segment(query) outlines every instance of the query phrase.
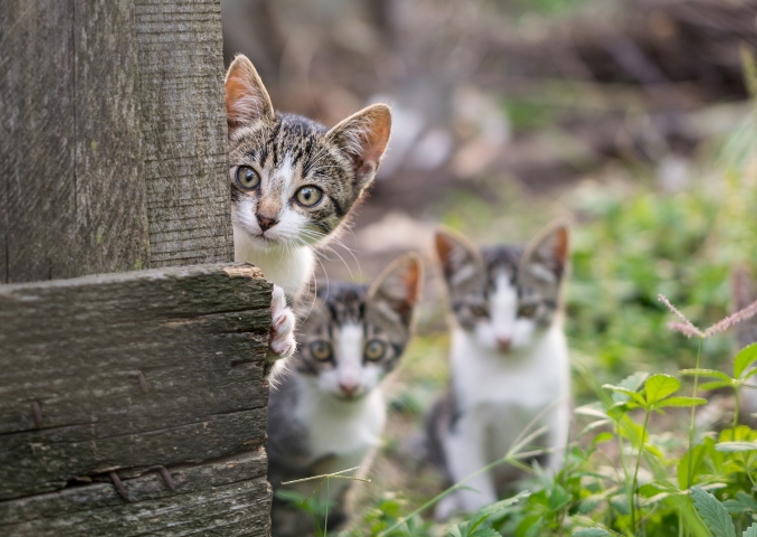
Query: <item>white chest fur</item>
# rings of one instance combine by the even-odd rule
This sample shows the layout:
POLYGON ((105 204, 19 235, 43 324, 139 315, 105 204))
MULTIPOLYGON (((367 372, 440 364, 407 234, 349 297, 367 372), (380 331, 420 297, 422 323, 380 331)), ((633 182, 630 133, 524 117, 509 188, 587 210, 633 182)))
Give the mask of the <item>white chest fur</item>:
POLYGON ((466 332, 456 329, 453 335, 452 352, 452 380, 461 414, 469 419, 488 421, 486 428, 494 432, 500 449, 508 449, 512 442, 533 419, 541 413, 542 417, 533 429, 541 425, 563 429, 565 424, 556 424, 554 420, 564 420, 569 401, 569 367, 567 343, 560 327, 556 324, 542 334, 535 334, 533 344, 504 354, 488 347, 481 346, 466 332))
POLYGON ((310 449, 313 460, 328 455, 336 455, 336 465, 343 469, 359 465, 361 460, 371 449, 379 444, 386 418, 384 399, 380 389, 375 389, 360 400, 352 401, 342 401, 328 394, 323 394, 305 381, 300 381, 299 396, 296 413, 299 420, 308 425, 310 436, 310 449))
POLYGON ((496 403, 513 404, 529 408, 540 408, 568 390, 568 352, 566 340, 560 326, 553 326, 543 334, 535 335, 533 344, 525 348, 514 350, 504 354, 488 347, 481 346, 466 332, 456 329, 453 335, 452 352, 452 378, 462 406, 469 408, 483 403, 490 404, 496 403))
POLYGON ((273 246, 262 248, 252 242, 247 233, 233 226, 235 254, 235 261, 251 263, 260 268, 267 279, 283 288, 286 295, 290 297, 295 295, 313 272, 314 254, 312 248, 308 246, 289 247, 281 246, 273 246))

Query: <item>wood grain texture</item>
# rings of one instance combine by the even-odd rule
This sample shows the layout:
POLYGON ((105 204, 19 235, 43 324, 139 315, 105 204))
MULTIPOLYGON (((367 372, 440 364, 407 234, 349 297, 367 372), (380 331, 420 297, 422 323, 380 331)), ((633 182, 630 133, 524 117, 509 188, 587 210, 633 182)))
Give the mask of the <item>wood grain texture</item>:
POLYGON ((252 451, 217 461, 196 465, 181 465, 167 468, 175 491, 170 490, 159 471, 151 470, 121 482, 128 495, 128 502, 121 497, 111 482, 97 482, 52 493, 0 503, 0 534, 21 537, 78 537, 86 535, 116 537, 155 535, 240 536, 267 537, 271 492, 266 479, 267 462, 262 447, 252 451))
POLYGON ((65 1, 11 0, 0 11, 0 123, 0 179, 2 214, 3 267, 0 276, 4 282, 34 281, 140 268, 147 263, 148 244, 144 182, 141 178, 139 84, 138 52, 133 22, 133 0, 65 1))
POLYGON ((208 262, 227 262, 233 259, 230 213, 226 124, 223 81, 224 77, 220 9, 219 0, 136 0, 136 26, 138 35, 145 148, 145 178, 147 186, 151 267, 157 267, 208 262))
POLYGON ((87 277, 43 283, 0 285, 0 419, 0 499, 8 499, 60 489, 73 480, 121 469, 207 460, 254 448, 264 442, 267 399, 265 360, 270 322, 271 284, 261 279, 259 269, 244 265, 209 265, 87 277))

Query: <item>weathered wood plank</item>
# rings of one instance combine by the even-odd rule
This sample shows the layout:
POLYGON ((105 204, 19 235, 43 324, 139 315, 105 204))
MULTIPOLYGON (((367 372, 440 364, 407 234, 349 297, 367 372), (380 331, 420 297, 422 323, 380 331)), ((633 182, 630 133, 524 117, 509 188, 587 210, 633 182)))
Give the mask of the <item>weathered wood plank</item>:
POLYGON ((218 461, 196 465, 182 465, 168 468, 175 491, 171 491, 158 470, 152 470, 132 479, 121 479, 128 494, 128 503, 117 493, 112 483, 101 482, 67 488, 59 492, 19 499, 0 503, 0 534, 22 537, 79 537, 84 535, 118 537, 154 535, 241 536, 267 537, 271 493, 266 478, 267 462, 262 447, 253 451, 218 461))
POLYGON ((2 282, 32 281, 134 269, 146 265, 148 244, 144 182, 141 178, 139 69, 132 0, 79 2, 72 0, 57 2, 12 0, 0 10, 0 113, 0 180, 3 189, 4 225, 0 231, 4 245, 2 282))
POLYGON ((260 270, 243 265, 208 265, 86 277, 42 283, 0 286, 0 417, 0 500, 63 488, 71 480, 117 469, 211 459, 250 448, 263 443, 267 394, 264 368, 270 319, 270 284, 260 278, 260 270))
POLYGON ((209 262, 225 262, 233 259, 230 219, 226 123, 223 99, 223 69, 220 3, 216 0, 136 0, 136 21, 140 58, 142 107, 145 119, 145 179, 147 184, 151 266, 156 267, 209 262))

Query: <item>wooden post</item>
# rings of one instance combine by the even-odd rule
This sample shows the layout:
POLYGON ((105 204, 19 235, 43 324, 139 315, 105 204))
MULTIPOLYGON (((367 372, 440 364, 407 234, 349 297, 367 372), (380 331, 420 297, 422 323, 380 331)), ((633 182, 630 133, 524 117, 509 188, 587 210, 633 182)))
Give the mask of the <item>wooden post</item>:
POLYGON ((8 0, 0 11, 0 284, 0 344, 0 536, 269 535, 271 490, 265 479, 267 460, 263 449, 267 408, 266 345, 270 324, 271 287, 254 267, 226 264, 232 256, 219 0, 8 0))

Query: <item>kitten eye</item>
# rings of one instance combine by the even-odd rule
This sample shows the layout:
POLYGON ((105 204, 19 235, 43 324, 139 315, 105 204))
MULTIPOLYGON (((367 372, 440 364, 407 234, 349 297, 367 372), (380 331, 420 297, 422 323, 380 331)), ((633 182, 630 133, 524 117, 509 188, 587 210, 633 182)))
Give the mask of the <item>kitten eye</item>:
POLYGON ((365 357, 367 360, 374 361, 380 360, 384 356, 386 349, 385 343, 379 340, 374 339, 367 343, 365 350, 365 357))
POLYGON ((518 311, 518 316, 523 317, 531 317, 535 314, 537 310, 537 306, 534 304, 528 304, 520 307, 518 311))
POLYGON ((236 181, 239 186, 244 189, 250 190, 258 188, 260 184, 260 177, 253 169, 247 166, 241 166, 237 169, 236 176, 236 181))
POLYGON ((330 344, 324 341, 316 341, 310 344, 310 350, 311 354, 316 360, 321 361, 325 361, 331 358, 332 353, 330 344))
POLYGON ((317 205, 323 197, 323 192, 319 188, 312 186, 306 186, 301 188, 296 192, 295 197, 296 201, 301 205, 308 208, 317 205))

